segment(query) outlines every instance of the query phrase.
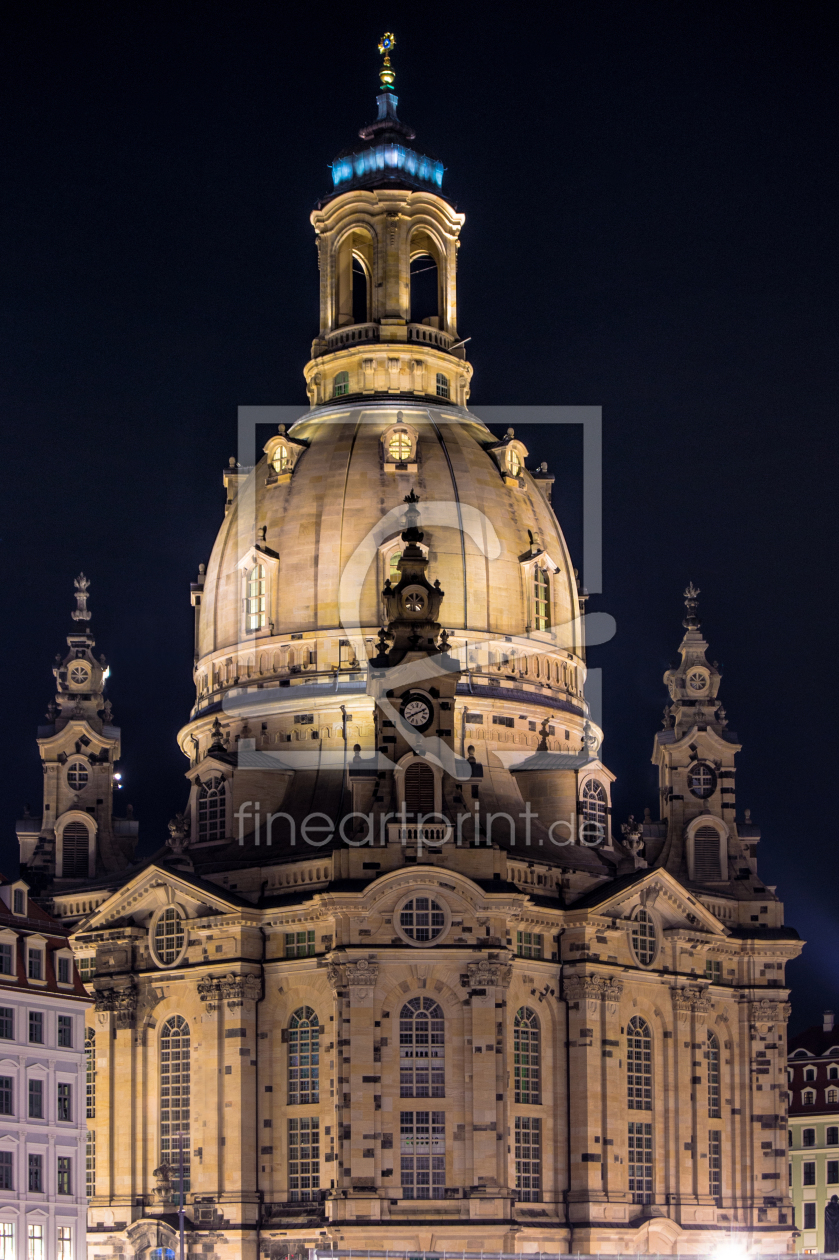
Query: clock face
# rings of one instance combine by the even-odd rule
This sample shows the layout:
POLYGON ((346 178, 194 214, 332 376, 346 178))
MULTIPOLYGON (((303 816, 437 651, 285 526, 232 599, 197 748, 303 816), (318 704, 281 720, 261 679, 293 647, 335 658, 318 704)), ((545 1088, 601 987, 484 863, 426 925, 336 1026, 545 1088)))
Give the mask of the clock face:
POLYGON ((418 729, 426 727, 430 723, 432 716, 431 708, 424 698, 409 695, 402 707, 402 716, 409 724, 418 729))

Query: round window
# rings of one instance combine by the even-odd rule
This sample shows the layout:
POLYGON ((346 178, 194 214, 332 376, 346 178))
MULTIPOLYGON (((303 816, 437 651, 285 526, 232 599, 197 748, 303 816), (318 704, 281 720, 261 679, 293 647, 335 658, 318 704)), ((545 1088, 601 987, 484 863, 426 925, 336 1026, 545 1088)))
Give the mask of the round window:
POLYGON ((68 768, 67 773, 67 778, 68 786, 74 791, 79 791, 84 788, 87 783, 89 778, 89 774, 87 766, 81 762, 72 762, 68 768))
POLYGON ((151 946, 155 962, 160 966, 170 966, 180 961, 186 947, 186 936, 182 912, 177 906, 168 906, 158 914, 151 931, 151 946))
POLYGON ((415 894, 398 904, 393 922, 401 938, 412 945, 426 947, 440 940, 448 930, 450 923, 450 912, 444 902, 432 894, 415 894))
POLYGON ((709 798, 716 789, 717 777, 711 767, 704 763, 698 763, 688 771, 688 787, 692 794, 701 799, 709 798))

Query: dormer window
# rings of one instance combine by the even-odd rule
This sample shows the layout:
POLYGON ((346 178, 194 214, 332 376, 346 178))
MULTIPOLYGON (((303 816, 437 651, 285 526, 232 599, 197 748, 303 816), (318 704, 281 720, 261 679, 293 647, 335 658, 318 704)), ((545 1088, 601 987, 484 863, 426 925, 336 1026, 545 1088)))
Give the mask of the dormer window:
POLYGON ((30 980, 42 981, 44 978, 44 954, 42 949, 29 947, 27 952, 28 958, 28 964, 27 973, 30 980))
POLYGON ((333 383, 333 397, 336 398, 349 395, 349 375, 348 371, 342 371, 335 376, 333 383))
POLYGON ((508 471, 511 476, 516 477, 520 475, 522 466, 520 456, 515 448, 511 448, 507 451, 506 458, 506 462, 508 471))
POLYGON ((14 915, 26 916, 27 912, 27 899, 25 889, 19 888, 13 889, 13 902, 12 906, 14 915))
POLYGON ((388 444, 388 453, 395 462, 406 462, 410 459, 412 452, 412 444, 406 430, 402 429, 397 429, 392 434, 388 444))
POLYGON ((261 563, 256 563, 247 575, 246 618, 246 630, 253 631, 264 628, 267 623, 266 583, 265 566, 261 563))
POLYGON ((72 791, 79 792, 87 785, 89 778, 89 773, 88 768, 83 762, 75 761, 69 765, 67 772, 67 779, 68 785, 72 791))
POLYGON ((534 570, 534 629, 541 631, 548 631, 551 625, 550 606, 550 579, 546 570, 537 566, 534 570))
POLYGON ((198 798, 198 841, 207 841, 225 838, 226 830, 226 784, 222 777, 214 777, 201 785, 198 798))
POLYGON ((291 455, 287 446, 282 444, 276 447, 271 461, 274 471, 278 474, 283 474, 291 471, 292 465, 291 455))
POLYGON ((441 373, 436 373, 436 393, 437 397, 445 399, 450 399, 450 383, 448 377, 441 373))

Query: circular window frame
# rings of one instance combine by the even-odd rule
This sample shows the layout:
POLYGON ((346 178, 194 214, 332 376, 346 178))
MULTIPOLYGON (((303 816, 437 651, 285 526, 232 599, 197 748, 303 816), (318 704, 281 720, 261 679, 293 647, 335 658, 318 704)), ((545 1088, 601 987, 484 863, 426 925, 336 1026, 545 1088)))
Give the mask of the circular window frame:
POLYGON ((77 795, 82 792, 91 785, 92 768, 88 760, 82 755, 78 754, 74 754, 64 768, 65 781, 67 786, 70 791, 77 795), (69 780, 69 776, 73 768, 78 765, 85 771, 86 777, 85 782, 79 787, 73 787, 69 780))
POLYGON ((638 906, 628 922, 627 935, 631 955, 636 965, 643 970, 650 970, 656 966, 661 950, 662 941, 661 932, 661 926, 658 918, 653 911, 645 906, 638 906), (638 914, 642 911, 647 915, 652 923, 655 933, 655 952, 650 962, 646 963, 640 960, 635 949, 632 938, 632 929, 637 920, 638 914))
POLYGON ((176 903, 168 903, 155 911, 150 922, 148 931, 149 949, 151 957, 156 967, 163 970, 167 970, 176 967, 181 964, 187 951, 189 943, 189 934, 187 926, 187 917, 182 907, 176 903), (155 935, 157 924, 166 912, 173 908, 178 914, 184 927, 184 940, 180 951, 172 962, 163 962, 158 954, 155 943, 155 935))
POLYGON ((695 799, 703 801, 709 800, 717 790, 719 783, 719 777, 713 766, 704 760, 699 760, 688 767, 686 778, 688 790, 695 799), (708 792, 700 793, 691 785, 691 776, 700 768, 707 770, 711 776, 712 782, 711 788, 708 792))
POLYGON ((403 942, 413 948, 430 948, 443 942, 451 929, 452 913, 447 901, 441 896, 436 888, 424 886, 413 889, 398 901, 393 912, 392 925, 396 932, 403 942), (443 912, 445 920, 443 928, 438 935, 427 941, 418 941, 408 935, 401 926, 400 919, 401 914, 408 902, 423 896, 427 896, 435 901, 443 912))
POLYGON ((688 694, 698 695, 707 691, 710 685, 710 675, 706 670, 700 667, 692 667, 688 669, 685 678, 685 684, 688 694), (694 687, 691 681, 692 678, 702 678, 702 687, 694 687))
POLYGON ((81 691, 90 688, 93 676, 92 668, 87 661, 75 659, 68 664, 67 669, 67 679, 69 687, 81 691), (72 672, 75 669, 83 673, 84 677, 80 680, 73 679, 72 672))

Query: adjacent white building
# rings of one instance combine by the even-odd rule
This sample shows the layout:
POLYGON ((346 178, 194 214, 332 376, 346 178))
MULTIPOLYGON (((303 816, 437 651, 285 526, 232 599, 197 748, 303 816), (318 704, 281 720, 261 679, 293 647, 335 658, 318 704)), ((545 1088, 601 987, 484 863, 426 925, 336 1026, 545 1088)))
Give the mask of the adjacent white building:
POLYGON ((8 882, 0 875, 0 1260, 84 1260, 86 1253, 86 1149, 87 1127, 86 1014, 91 1004, 75 967, 65 929, 29 897, 29 887, 24 881, 8 882))

